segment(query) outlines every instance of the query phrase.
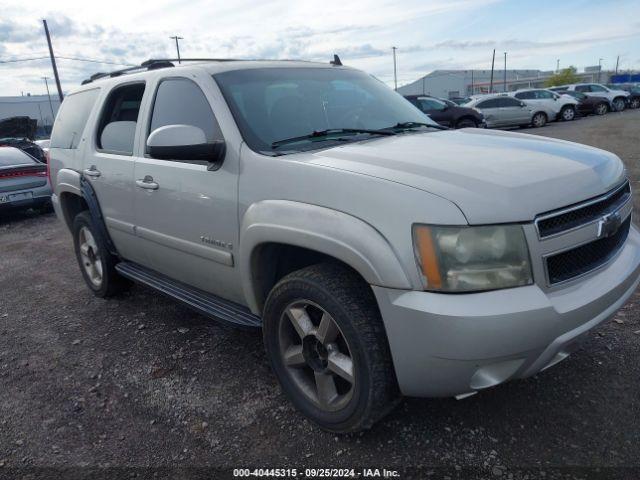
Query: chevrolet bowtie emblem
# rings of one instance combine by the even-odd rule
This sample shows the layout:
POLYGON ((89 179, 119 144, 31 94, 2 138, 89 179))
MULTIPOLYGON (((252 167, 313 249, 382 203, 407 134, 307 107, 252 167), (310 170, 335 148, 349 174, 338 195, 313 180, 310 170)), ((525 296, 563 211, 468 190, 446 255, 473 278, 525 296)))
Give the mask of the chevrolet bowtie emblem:
POLYGON ((598 238, 606 238, 614 235, 622 224, 622 218, 619 212, 615 212, 604 216, 604 217, 598 221, 598 230, 597 234, 598 238))

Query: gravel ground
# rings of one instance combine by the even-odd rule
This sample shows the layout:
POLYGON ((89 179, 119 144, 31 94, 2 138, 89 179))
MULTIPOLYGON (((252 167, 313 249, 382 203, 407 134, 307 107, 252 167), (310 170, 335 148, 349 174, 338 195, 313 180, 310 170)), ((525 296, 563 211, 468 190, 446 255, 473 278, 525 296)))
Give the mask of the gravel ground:
MULTIPOLYGON (((84 284, 73 254, 71 237, 54 216, 29 213, 0 220, 0 477, 138 476, 222 478, 206 467, 374 467, 403 470, 403 477, 534 478, 637 478, 640 474, 640 365, 636 359, 640 341, 640 319, 637 293, 613 321, 592 332, 582 348, 566 361, 536 377, 499 386, 462 401, 451 399, 407 399, 386 419, 364 434, 339 437, 323 432, 302 418, 283 397, 267 364, 259 333, 226 329, 139 285, 128 293, 107 302, 93 297, 84 284)), ((640 148, 640 110, 548 126, 527 132, 576 141, 612 150, 625 160, 638 196, 640 148)))

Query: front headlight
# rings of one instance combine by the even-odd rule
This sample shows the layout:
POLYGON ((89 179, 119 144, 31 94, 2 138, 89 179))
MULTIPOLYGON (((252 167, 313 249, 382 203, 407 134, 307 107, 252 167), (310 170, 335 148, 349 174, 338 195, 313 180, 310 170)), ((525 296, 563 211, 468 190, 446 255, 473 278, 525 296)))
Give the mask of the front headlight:
POLYGON ((481 226, 475 227, 441 226, 416 225, 413 228, 413 242, 416 259, 426 290, 449 292, 464 292, 490 290, 527 285, 532 283, 532 276, 527 245, 522 227, 518 225, 481 226))

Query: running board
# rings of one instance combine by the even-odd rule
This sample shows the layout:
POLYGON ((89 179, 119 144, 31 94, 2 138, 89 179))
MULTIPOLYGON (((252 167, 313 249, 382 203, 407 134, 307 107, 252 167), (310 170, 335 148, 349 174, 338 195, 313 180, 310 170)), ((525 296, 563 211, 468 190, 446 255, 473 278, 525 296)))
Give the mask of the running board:
POLYGON ((144 284, 168 296, 181 302, 196 311, 215 320, 219 320, 237 327, 261 328, 262 323, 259 317, 251 313, 249 309, 240 305, 176 281, 156 272, 131 262, 124 261, 117 264, 115 268, 119 274, 135 282, 144 284))

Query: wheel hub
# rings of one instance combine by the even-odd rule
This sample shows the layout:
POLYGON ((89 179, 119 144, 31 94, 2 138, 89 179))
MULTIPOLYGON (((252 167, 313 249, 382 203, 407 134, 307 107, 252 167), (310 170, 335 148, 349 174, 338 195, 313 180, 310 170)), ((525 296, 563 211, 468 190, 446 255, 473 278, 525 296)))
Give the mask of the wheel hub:
POLYGON ((307 364, 316 372, 322 373, 327 371, 329 353, 327 349, 315 335, 307 335, 303 340, 302 344, 303 346, 303 355, 307 364))

